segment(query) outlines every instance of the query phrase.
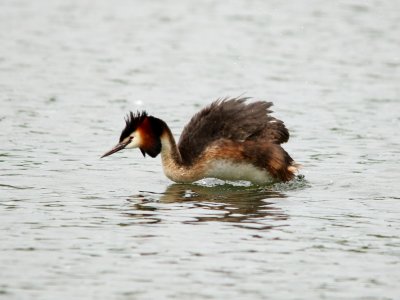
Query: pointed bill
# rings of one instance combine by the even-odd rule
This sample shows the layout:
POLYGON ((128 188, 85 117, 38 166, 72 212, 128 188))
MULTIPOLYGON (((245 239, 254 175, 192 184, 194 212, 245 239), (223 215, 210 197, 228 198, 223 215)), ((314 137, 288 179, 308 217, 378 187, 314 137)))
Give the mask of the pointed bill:
POLYGON ((103 158, 110 155, 123 149, 129 144, 129 141, 125 142, 123 142, 119 143, 109 151, 104 154, 99 158, 103 158))

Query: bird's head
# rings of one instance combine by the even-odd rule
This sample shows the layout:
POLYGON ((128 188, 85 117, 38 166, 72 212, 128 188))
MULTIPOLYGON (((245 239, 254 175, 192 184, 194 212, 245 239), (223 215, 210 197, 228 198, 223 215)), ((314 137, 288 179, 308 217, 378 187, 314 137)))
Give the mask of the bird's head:
POLYGON ((165 123, 161 120, 151 116, 148 116, 146 112, 142 111, 135 114, 130 112, 125 119, 126 125, 122 131, 120 136, 119 143, 101 157, 102 158, 124 149, 139 148, 144 156, 147 154, 155 158, 161 151, 161 136, 165 127, 165 123))

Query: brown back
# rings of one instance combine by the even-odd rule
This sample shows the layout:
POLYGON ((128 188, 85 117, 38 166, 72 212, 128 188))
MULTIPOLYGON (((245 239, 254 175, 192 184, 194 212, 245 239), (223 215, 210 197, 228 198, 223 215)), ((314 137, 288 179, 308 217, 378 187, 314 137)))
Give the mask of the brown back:
POLYGON ((272 111, 268 109, 272 106, 272 102, 258 101, 246 103, 247 98, 233 98, 229 99, 220 99, 214 102, 193 116, 189 123, 185 127, 178 143, 183 163, 191 165, 207 147, 217 140, 222 139, 227 139, 238 142, 249 141, 257 141, 278 144, 287 142, 289 138, 289 133, 283 122, 269 115, 272 111))

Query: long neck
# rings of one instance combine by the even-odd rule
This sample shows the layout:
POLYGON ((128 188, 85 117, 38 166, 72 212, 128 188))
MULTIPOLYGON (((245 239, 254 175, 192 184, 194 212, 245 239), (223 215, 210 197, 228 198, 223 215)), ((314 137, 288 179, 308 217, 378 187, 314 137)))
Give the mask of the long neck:
POLYGON ((166 162, 172 163, 177 166, 182 166, 182 158, 179 149, 173 136, 171 131, 167 125, 165 125, 165 127, 161 136, 161 155, 163 164, 166 162))
POLYGON ((174 138, 168 126, 166 125, 161 136, 161 154, 163 169, 166 176, 170 179, 176 182, 192 182, 202 178, 193 168, 189 168, 183 164, 181 154, 174 138))

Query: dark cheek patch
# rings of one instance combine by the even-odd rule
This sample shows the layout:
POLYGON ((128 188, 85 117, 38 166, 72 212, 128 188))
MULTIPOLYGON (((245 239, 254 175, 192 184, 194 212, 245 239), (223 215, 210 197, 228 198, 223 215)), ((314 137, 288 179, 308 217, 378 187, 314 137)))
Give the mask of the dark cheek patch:
POLYGON ((160 137, 156 136, 148 118, 146 118, 138 129, 140 135, 142 139, 142 144, 140 145, 140 149, 142 152, 147 154, 151 156, 151 157, 155 157, 160 153, 161 149, 161 142, 160 137))

